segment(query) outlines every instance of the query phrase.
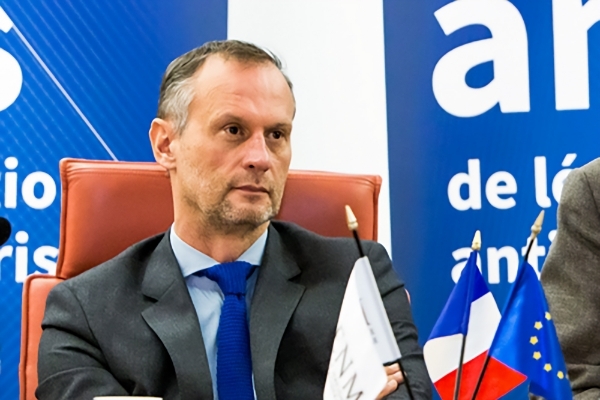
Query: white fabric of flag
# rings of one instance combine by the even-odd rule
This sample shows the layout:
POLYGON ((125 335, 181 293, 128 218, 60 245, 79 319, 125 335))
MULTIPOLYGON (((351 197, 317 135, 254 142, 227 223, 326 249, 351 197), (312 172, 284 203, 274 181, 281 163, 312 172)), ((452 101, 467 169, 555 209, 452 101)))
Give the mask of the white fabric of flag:
POLYGON ((473 250, 462 273, 428 339, 424 346, 424 358, 431 379, 442 400, 453 399, 463 340, 464 335, 468 335, 466 339, 460 390, 460 398, 471 398, 501 317, 498 307, 477 266, 477 252, 473 250))
POLYGON ((363 257, 358 259, 350 276, 343 301, 338 322, 324 393, 324 400, 352 399, 356 398, 367 399, 375 399, 385 386, 387 379, 383 364, 389 362, 397 361, 401 356, 383 304, 368 258, 363 257))
POLYGON ((369 259, 365 256, 356 261, 353 272, 355 278, 361 305, 368 323, 374 344, 381 361, 385 364, 393 363, 401 358, 401 353, 392 329, 370 264, 369 259))

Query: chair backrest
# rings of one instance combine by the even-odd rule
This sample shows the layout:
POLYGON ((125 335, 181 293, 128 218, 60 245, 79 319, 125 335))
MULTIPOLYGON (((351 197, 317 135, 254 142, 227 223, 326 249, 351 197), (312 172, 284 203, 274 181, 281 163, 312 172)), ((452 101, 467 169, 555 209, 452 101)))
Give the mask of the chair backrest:
MULTIPOLYGON (((138 163, 63 159, 60 164, 60 171, 62 187, 62 200, 59 253, 55 277, 36 275, 30 276, 24 285, 23 300, 21 356, 20 373, 21 400, 35 399, 34 392, 37 385, 37 353, 46 298, 51 288, 58 283, 81 273, 113 257, 137 241, 164 231, 173 223, 173 208, 169 178, 165 170, 154 163, 138 163)), ((290 171, 287 182, 278 219, 292 222, 325 236, 352 236, 346 227, 344 205, 351 206, 359 222, 359 233, 362 239, 377 239, 378 198, 381 184, 381 177, 371 175, 354 175, 320 172, 290 171)))

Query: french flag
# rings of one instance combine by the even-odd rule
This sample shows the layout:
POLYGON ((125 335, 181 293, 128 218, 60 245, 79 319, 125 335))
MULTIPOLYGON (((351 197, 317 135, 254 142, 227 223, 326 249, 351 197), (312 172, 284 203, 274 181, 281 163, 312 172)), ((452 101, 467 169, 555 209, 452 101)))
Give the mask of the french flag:
MULTIPOLYGON (((424 347, 424 356, 429 374, 442 400, 449 400, 453 399, 464 334, 467 335, 464 355, 460 389, 458 399, 471 400, 475 387, 501 318, 500 311, 477 266, 477 252, 473 251, 456 285, 451 294, 424 347)), ((479 389, 477 400, 497 399, 507 392, 503 384, 490 385, 486 378, 479 389)), ((507 378, 505 383, 513 387, 512 378, 521 380, 521 376, 513 377, 513 370, 491 359, 486 376, 493 371, 507 378)))

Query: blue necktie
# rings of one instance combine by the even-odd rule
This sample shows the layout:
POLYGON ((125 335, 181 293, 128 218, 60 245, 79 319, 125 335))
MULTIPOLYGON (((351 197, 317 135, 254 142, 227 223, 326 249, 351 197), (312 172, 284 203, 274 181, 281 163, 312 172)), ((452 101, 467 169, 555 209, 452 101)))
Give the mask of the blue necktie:
POLYGON ((247 400, 254 400, 254 394, 252 378, 252 366, 248 325, 245 296, 246 292, 246 281, 256 267, 242 260, 229 263, 219 264, 196 273, 200 276, 205 276, 218 284, 224 295, 224 301, 222 306, 217 335, 217 387, 219 400, 232 400, 236 399, 247 400))

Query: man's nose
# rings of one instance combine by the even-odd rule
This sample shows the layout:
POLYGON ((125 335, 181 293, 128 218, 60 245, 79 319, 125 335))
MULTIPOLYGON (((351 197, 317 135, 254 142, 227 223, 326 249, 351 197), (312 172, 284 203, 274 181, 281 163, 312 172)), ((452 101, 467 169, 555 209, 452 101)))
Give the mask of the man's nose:
POLYGON ((267 145, 265 136, 261 133, 256 132, 245 142, 244 167, 247 168, 254 169, 260 171, 265 171, 269 169, 271 165, 271 155, 267 145))

